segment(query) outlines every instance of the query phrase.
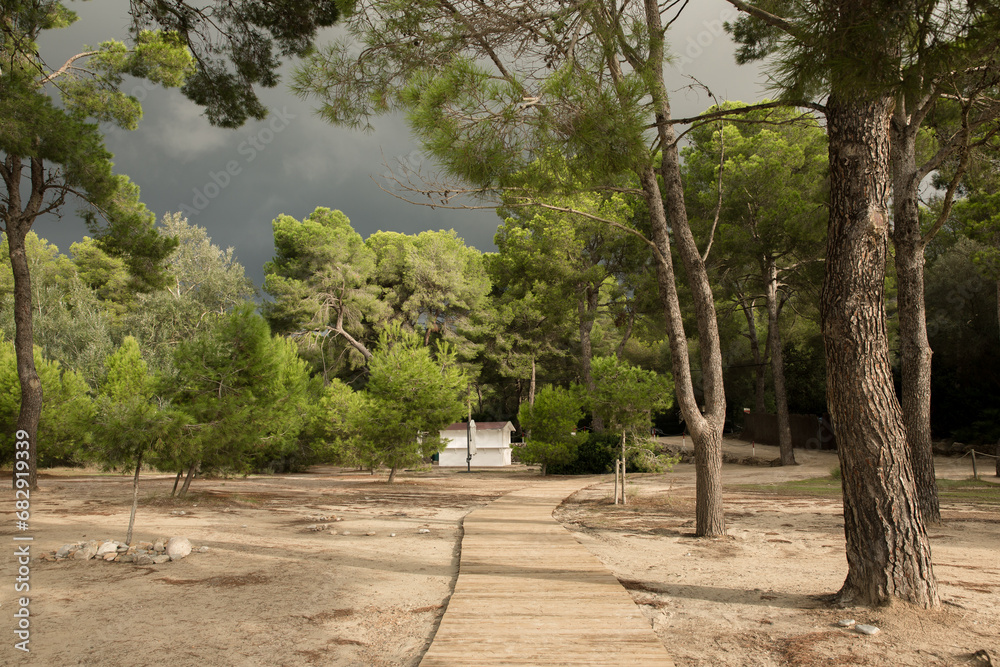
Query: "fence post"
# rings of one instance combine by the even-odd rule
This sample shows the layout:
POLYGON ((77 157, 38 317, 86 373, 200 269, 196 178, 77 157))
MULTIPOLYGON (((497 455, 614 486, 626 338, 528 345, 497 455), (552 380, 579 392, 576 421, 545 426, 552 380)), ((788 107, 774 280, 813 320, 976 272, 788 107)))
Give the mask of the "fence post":
POLYGON ((974 480, 978 481, 978 476, 976 460, 976 449, 971 449, 972 458, 973 472, 973 476, 974 480))

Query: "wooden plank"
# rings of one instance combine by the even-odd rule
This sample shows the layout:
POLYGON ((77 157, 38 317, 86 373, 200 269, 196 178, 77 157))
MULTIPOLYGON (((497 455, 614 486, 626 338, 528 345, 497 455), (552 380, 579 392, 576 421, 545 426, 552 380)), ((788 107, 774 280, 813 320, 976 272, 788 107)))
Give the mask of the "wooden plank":
POLYGON ((561 665, 613 665, 673 667, 669 655, 630 596, 603 564, 552 518, 552 511, 569 495, 593 480, 576 478, 543 483, 505 495, 488 506, 470 513, 465 519, 458 582, 432 643, 421 663, 421 667, 561 665))

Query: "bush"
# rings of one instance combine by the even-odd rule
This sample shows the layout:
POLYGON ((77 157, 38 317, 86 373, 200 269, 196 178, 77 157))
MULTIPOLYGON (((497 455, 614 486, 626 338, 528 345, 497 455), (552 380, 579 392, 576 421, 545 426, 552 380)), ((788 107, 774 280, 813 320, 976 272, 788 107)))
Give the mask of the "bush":
POLYGON ((605 474, 613 471, 614 463, 617 453, 618 440, 612 433, 592 433, 587 435, 577 448, 575 458, 565 463, 550 466, 548 472, 552 474, 605 474))
POLYGON ((530 439, 520 450, 520 457, 522 461, 532 464, 540 464, 544 474, 577 474, 564 470, 574 465, 578 455, 578 444, 576 440, 566 440, 550 443, 534 439, 530 439))

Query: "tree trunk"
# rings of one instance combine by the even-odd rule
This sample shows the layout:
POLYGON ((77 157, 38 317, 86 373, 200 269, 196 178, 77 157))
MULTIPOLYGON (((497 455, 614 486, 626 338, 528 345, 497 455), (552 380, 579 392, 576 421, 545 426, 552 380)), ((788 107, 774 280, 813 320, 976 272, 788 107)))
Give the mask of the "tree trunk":
POLYGON ((855 93, 845 99, 831 94, 827 106, 831 186, 826 272, 821 299, 822 328, 826 353, 828 401, 837 437, 842 479, 848 575, 838 595, 841 601, 869 605, 884 605, 896 597, 928 608, 940 605, 927 536, 917 499, 902 413, 893 385, 887 341, 883 291, 888 246, 889 122, 893 100, 883 96, 868 101, 855 93))
MULTIPOLYGON (((6 227, 14 285, 15 355, 21 395, 19 412, 15 430, 26 432, 29 445, 27 466, 29 490, 37 490, 37 434, 43 400, 43 391, 33 358, 33 341, 32 296, 28 259, 26 255, 25 238, 31 225, 22 218, 7 216, 6 227)), ((13 474, 12 480, 15 485, 19 475, 13 474)))
POLYGON ((616 358, 620 361, 624 352, 624 350, 633 333, 635 321, 635 312, 629 311, 626 327, 621 339, 621 340, 616 348, 615 354, 616 358))
POLYGON ((648 61, 652 66, 642 74, 647 77, 661 150, 659 172, 663 181, 662 200, 655 176, 651 184, 644 172, 641 180, 650 210, 653 240, 659 250, 658 272, 663 273, 660 279, 661 297, 667 305, 667 318, 676 390, 681 410, 690 430, 694 447, 697 474, 696 491, 696 536, 725 536, 721 478, 722 453, 721 445, 726 406, 723 384, 722 358, 714 296, 705 265, 689 224, 685 203, 677 138, 671 121, 671 110, 661 64, 665 62, 664 37, 660 3, 655 0, 645 0, 644 7, 649 39, 648 61), (702 390, 705 410, 703 415, 694 394, 687 349, 670 256, 670 240, 665 230, 668 220, 687 276, 697 323, 702 377, 702 390), (670 283, 667 294, 662 293, 666 282, 670 283), (655 191, 656 202, 648 201, 655 191))
POLYGON ((768 317, 768 339, 770 351, 776 408, 780 456, 781 465, 796 465, 791 434, 787 395, 785 387, 783 361, 779 324, 778 283, 777 267, 774 258, 766 258, 765 263, 765 276, 768 317))
POLYGON ((749 303, 741 294, 737 299, 746 318, 748 327, 748 337, 755 366, 755 399, 754 412, 759 413, 766 413, 765 397, 766 383, 766 373, 765 360, 761 355, 759 339, 757 334, 755 316, 753 309, 755 305, 753 299, 749 303))
MULTIPOLYGON (((697 403, 691 374, 687 340, 677 293, 665 212, 654 172, 650 169, 640 174, 650 212, 654 243, 658 250, 657 274, 660 298, 664 309, 676 392, 680 408, 694 447, 696 470, 696 536, 720 536, 726 534, 722 500, 721 477, 721 419, 709 420, 702 413, 697 403)), ((718 368, 721 374, 721 358, 718 368)))
POLYGON ((531 357, 531 375, 529 389, 529 405, 534 406, 536 385, 536 361, 534 356, 531 357))
POLYGON ((365 359, 370 361, 372 357, 372 353, 368 350, 366 346, 352 336, 344 329, 343 322, 343 308, 337 311, 337 318, 336 325, 329 328, 335 333, 341 336, 353 347, 364 356, 365 359))
POLYGON ((626 481, 626 453, 625 449, 626 445, 625 440, 625 433, 624 430, 622 434, 621 451, 621 489, 622 505, 627 505, 626 489, 625 485, 626 481))
POLYGON ((901 385, 900 400, 920 507, 925 523, 937 523, 941 521, 940 509, 934 464, 930 422, 931 402, 931 367, 932 351, 927 338, 924 286, 924 243, 922 239, 918 204, 920 180, 916 163, 916 146, 917 128, 908 124, 904 111, 897 109, 892 123, 891 159, 893 190, 893 236, 898 288, 899 334, 901 345, 901 385))
POLYGON ((388 479, 388 483, 393 483, 394 481, 397 469, 396 466, 391 466, 388 479))
POLYGON ((194 461, 190 466, 187 472, 187 474, 179 495, 181 497, 185 496, 188 491, 191 482, 193 478, 200 461, 194 461))
POLYGON ((138 501, 139 477, 141 468, 142 452, 140 451, 137 456, 136 463, 136 467, 133 482, 133 497, 126 539, 126 544, 131 546, 134 522, 138 501))
POLYGON ((619 504, 619 488, 620 466, 620 460, 616 458, 614 466, 614 503, 615 505, 619 504))
POLYGON ((175 480, 171 494, 171 497, 175 496, 180 479, 183 473, 183 470, 179 470, 175 478, 175 480))
MULTIPOLYGON (((581 347, 581 372, 583 383, 591 395, 595 392, 596 386, 591 372, 592 350, 591 336, 599 300, 599 293, 587 286, 584 293, 578 301, 579 331, 581 347)), ((604 432, 603 416, 595 412, 592 416, 592 429, 596 432, 604 432)))

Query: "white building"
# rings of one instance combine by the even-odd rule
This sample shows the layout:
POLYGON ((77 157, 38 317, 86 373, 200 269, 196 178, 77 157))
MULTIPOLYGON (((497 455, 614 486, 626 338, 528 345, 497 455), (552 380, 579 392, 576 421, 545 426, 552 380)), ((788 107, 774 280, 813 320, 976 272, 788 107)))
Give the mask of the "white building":
MULTIPOLYGON (((511 433, 515 430, 510 421, 505 422, 475 422, 475 435, 471 467, 498 467, 511 465, 511 433)), ((439 453, 439 467, 466 467, 468 447, 468 423, 455 423, 440 432, 440 437, 446 444, 446 448, 439 453)))

